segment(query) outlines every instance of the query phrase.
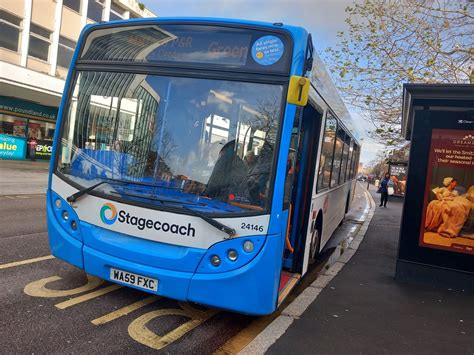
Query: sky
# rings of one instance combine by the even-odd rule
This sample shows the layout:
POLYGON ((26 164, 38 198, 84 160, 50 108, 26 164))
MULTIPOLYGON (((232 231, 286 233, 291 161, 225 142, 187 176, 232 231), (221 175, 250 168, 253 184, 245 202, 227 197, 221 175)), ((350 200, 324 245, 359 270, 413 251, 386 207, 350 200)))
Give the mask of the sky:
MULTIPOLYGON (((353 3, 353 0, 140 0, 146 7, 160 17, 178 17, 183 16, 232 18, 273 22, 278 22, 305 27, 312 34, 314 45, 317 51, 321 52, 329 46, 335 46, 338 40, 337 32, 347 30, 345 22, 346 17, 345 8, 353 3)), ((361 160, 365 165, 375 158, 376 153, 384 147, 375 143, 366 135, 363 141, 361 160)), ((370 124, 364 121, 357 113, 350 110, 353 118, 361 133, 370 129, 370 124)))

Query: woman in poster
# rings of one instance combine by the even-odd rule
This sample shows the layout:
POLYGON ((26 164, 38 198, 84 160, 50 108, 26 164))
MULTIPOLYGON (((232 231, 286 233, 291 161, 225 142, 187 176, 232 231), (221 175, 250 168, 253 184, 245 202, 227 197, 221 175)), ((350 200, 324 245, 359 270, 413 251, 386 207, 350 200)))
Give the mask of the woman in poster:
POLYGON ((457 185, 457 180, 452 177, 447 177, 443 179, 443 187, 438 187, 432 190, 436 197, 436 199, 430 202, 427 209, 425 223, 425 229, 429 231, 433 231, 444 237, 453 238, 457 237, 469 215, 471 204, 469 200, 459 195, 455 188, 457 185))

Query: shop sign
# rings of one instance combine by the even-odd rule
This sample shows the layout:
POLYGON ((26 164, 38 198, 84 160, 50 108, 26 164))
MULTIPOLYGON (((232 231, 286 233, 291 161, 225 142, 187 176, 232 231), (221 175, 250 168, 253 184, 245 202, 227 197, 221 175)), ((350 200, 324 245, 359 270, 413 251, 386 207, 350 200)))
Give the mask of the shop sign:
POLYGON ((5 113, 24 117, 45 119, 52 120, 56 120, 58 109, 55 107, 46 106, 27 101, 22 100, 10 97, 0 96, 0 113, 5 113))
POLYGON ((51 157, 52 149, 52 142, 50 141, 38 140, 37 142, 35 156, 36 159, 48 159, 48 161, 51 157))
POLYGON ((26 139, 20 138, 0 134, 0 159, 24 159, 26 150, 26 139))

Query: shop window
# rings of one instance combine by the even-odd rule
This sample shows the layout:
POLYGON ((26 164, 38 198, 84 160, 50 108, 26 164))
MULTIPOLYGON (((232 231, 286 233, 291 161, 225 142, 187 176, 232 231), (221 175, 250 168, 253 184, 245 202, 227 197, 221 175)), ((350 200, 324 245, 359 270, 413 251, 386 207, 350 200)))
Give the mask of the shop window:
POLYGON ((19 51, 20 36, 21 28, 21 19, 5 11, 0 10, 0 33, 2 34, 0 37, 0 47, 1 47, 17 52, 19 51))
POLYGON ((87 17, 92 20, 98 22, 102 21, 102 19, 104 8, 104 0, 89 0, 87 13, 87 17))
POLYGON ((81 4, 81 0, 63 0, 63 6, 64 6, 78 13, 80 13, 81 4))
POLYGON ((334 148, 337 125, 337 121, 332 115, 328 114, 326 121, 325 131, 320 160, 318 175, 318 191, 324 190, 329 187, 334 154, 334 148))
POLYGON ((0 114, 0 134, 2 134, 19 137, 26 137, 26 119, 21 118, 4 114, 0 114))
POLYGON ((126 18, 125 13, 126 15, 126 11, 117 5, 118 4, 111 3, 110 16, 110 21, 115 20, 121 20, 126 18))
POLYGON ((51 35, 52 33, 48 30, 41 27, 35 24, 31 23, 30 28, 30 37, 28 54, 33 57, 40 59, 44 61, 48 61, 49 55, 49 50, 51 42, 51 35))
POLYGON ((66 38, 67 37, 60 36, 59 39, 58 53, 58 57, 57 64, 62 67, 64 68, 68 68, 72 59, 73 54, 76 44, 76 42, 66 38))
MULTIPOLYGON (((38 121, 34 120, 29 120, 28 125, 28 142, 36 141, 36 145, 34 147, 35 159, 45 159, 47 160, 51 158, 52 149, 55 126, 54 123, 38 121)), ((32 153, 30 149, 26 157, 32 158, 32 153)))

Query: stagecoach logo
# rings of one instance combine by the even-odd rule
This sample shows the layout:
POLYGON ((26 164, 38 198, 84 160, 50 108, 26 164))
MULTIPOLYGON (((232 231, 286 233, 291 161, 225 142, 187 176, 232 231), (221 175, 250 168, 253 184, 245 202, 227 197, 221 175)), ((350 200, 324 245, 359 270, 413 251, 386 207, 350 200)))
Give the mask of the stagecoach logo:
POLYGON ((109 225, 113 224, 116 221, 117 217, 117 211, 114 205, 110 203, 105 203, 102 207, 100 211, 100 217, 103 223, 109 225))
POLYGON ((145 229, 160 231, 177 235, 192 237, 195 237, 195 229, 190 222, 186 225, 179 225, 156 220, 139 217, 135 216, 124 210, 117 211, 116 207, 110 203, 105 203, 100 210, 100 216, 101 220, 104 224, 111 225, 117 221, 122 224, 132 225, 141 231, 145 229))

